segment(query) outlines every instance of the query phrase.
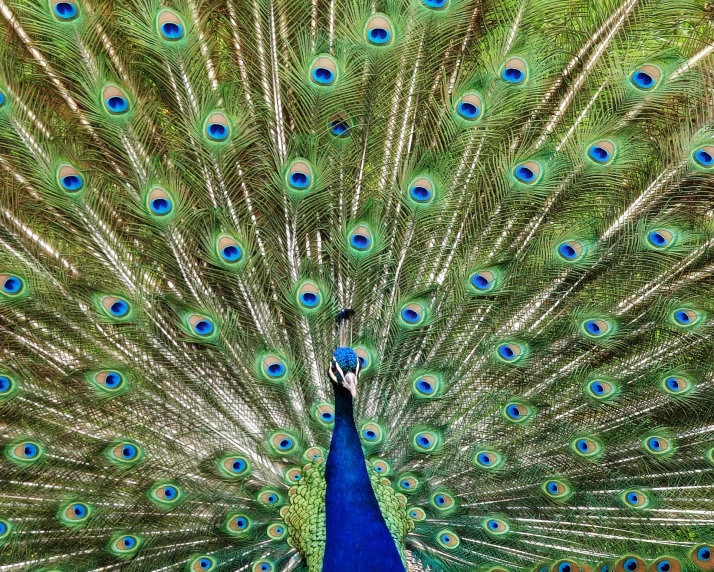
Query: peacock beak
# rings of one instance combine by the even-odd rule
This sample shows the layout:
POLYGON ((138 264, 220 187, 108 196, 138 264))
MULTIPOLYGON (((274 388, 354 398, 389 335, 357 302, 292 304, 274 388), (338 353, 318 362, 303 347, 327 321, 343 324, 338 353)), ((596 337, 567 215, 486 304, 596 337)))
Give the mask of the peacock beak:
POLYGON ((355 398, 357 394, 357 388, 358 378, 355 372, 347 372, 344 376, 343 386, 351 392, 353 398, 355 398))

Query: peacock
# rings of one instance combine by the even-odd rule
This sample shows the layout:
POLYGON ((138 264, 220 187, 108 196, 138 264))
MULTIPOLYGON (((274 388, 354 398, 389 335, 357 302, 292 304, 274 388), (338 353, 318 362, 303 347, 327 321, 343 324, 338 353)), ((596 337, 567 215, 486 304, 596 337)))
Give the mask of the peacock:
POLYGON ((699 0, 0 0, 0 571, 5 572, 713 572, 714 556, 714 3, 699 0))

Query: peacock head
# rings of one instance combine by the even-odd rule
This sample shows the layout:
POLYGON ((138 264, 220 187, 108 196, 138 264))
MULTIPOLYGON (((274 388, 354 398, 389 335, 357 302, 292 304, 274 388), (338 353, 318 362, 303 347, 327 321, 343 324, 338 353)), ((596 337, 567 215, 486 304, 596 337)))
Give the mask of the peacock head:
POLYGON ((334 385, 344 387, 352 394, 353 398, 356 397, 360 366, 360 361, 356 353, 352 348, 346 347, 338 347, 333 354, 330 367, 328 374, 331 380, 334 385))

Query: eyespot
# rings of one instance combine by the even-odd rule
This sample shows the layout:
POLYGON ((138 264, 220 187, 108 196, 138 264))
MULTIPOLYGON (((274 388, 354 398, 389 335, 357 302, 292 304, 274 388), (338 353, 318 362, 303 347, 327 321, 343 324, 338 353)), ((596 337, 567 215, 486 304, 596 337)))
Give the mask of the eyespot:
POLYGON ((454 497, 451 493, 444 491, 437 491, 430 496, 430 503, 438 512, 448 512, 456 507, 456 502, 454 497))
POLYGON ((456 112, 460 118, 470 122, 475 121, 482 116, 483 106, 483 101, 479 95, 475 93, 466 93, 457 101, 456 108, 456 112))
POLYGON ((424 5, 429 9, 434 10, 442 10, 448 6, 448 0, 423 0, 424 5))
POLYGON ((224 529, 227 534, 236 537, 246 536, 252 527, 252 520, 247 516, 240 513, 230 513, 228 516, 224 524, 224 529))
POLYGON ((103 89, 102 99, 107 112, 112 115, 121 115, 126 114, 129 110, 129 100, 125 93, 118 87, 113 85, 109 85, 103 89))
POLYGON ((216 561, 211 557, 207 555, 203 555, 192 558, 194 559, 190 561, 189 569, 193 572, 210 572, 214 570, 216 565, 216 561))
POLYGON ((214 323, 211 319, 206 316, 199 314, 191 314, 187 317, 187 321, 190 327, 190 331, 197 336, 202 337, 208 337, 216 333, 214 323))
POLYGON ((57 176, 61 189, 68 193, 77 193, 83 189, 84 185, 84 180, 82 176, 74 167, 67 165, 61 165, 57 172, 57 176))
POLYGON ((510 531, 510 527, 507 522, 501 519, 497 518, 487 518, 482 522, 482 526, 489 534, 496 535, 502 535, 506 534, 510 531))
POLYGON ((297 291, 297 300, 301 309, 311 311, 317 310, 321 306, 322 300, 322 295, 317 285, 311 282, 304 282, 297 291))
POLYGON ((128 389, 128 385, 123 374, 115 370, 103 370, 98 372, 88 374, 87 378, 92 388, 98 391, 99 395, 106 397, 119 395, 128 389))
POLYGON ((377 444, 382 442, 384 436, 384 432, 382 428, 377 424, 373 422, 368 422, 363 424, 360 430, 360 436, 362 440, 369 444, 377 444))
POLYGON ((182 39, 184 36, 184 26, 182 21, 176 13, 168 9, 165 9, 160 12, 157 19, 159 32, 162 38, 167 41, 176 41, 182 39))
POLYGON ((84 503, 78 502, 73 502, 60 509, 59 518, 60 522, 68 526, 74 526, 86 522, 92 511, 92 507, 84 503))
POLYGON ((580 572, 581 570, 580 566, 575 563, 575 562, 567 560, 558 561, 553 568, 554 572, 580 572))
POLYGON ((9 521, 0 518, 0 543, 4 542, 7 539, 11 532, 13 527, 9 521))
POLYGON ((656 67, 652 65, 644 65, 634 71, 630 77, 631 83, 636 87, 641 90, 647 91, 652 89, 659 83, 661 76, 661 71, 656 67))
POLYGON ((518 165, 517 165, 513 172, 513 174, 517 181, 521 183, 530 185, 536 183, 540 177, 541 173, 541 167, 536 161, 527 161, 518 165))
POLYGON ((349 244, 351 248, 359 253, 364 253, 370 251, 373 245, 373 236, 370 230, 364 225, 359 225, 349 235, 349 244))
POLYGON ((652 563, 649 567, 649 572, 682 572, 682 566, 681 562, 677 559, 673 557, 668 556, 664 556, 659 558, 652 563))
POLYGON ((275 355, 267 355, 262 360, 262 371, 267 378, 272 381, 282 381, 287 377, 288 371, 287 367, 284 361, 275 355))
POLYGON ((673 446, 670 440, 660 435, 654 435, 656 436, 651 436, 645 439, 643 443, 645 450, 651 454, 657 456, 663 456, 669 453, 673 452, 673 446))
POLYGON ((38 442, 27 440, 18 440, 9 444, 5 450, 6 455, 10 461, 13 461, 21 465, 27 465, 32 464, 40 460, 43 456, 45 451, 43 446, 38 442))
POLYGON ((477 467, 490 470, 494 470, 500 468, 503 464, 504 460, 502 455, 498 452, 493 450, 484 449, 476 452, 473 458, 473 462, 477 467))
POLYGON ((244 248, 237 240, 230 236, 226 235, 222 235, 218 237, 216 244, 216 249, 222 261, 231 265, 236 265, 244 259, 244 248))
POLYGON ((0 284, 2 284, 2 293, 10 297, 18 295, 24 290, 24 281, 19 276, 11 274, 0 274, 0 284))
POLYGON ((691 552, 690 556, 695 565, 702 570, 708 571, 714 569, 714 559, 712 556, 714 553, 714 547, 707 544, 697 545, 691 552))
POLYGON ((362 347, 357 346, 353 348, 357 355, 360 366, 360 370, 362 373, 366 372, 370 370, 373 364, 373 360, 371 355, 367 349, 362 347))
POLYGON ((334 58, 326 54, 320 54, 312 63, 310 70, 310 79, 315 85, 322 86, 329 86, 334 84, 337 79, 337 64, 334 58))
POLYGON ((680 326, 687 327, 697 324, 700 320, 700 316, 697 311, 691 309, 683 308, 679 308, 674 311, 672 315, 675 323, 680 326))
POLYGON ((294 437, 286 432, 277 432, 270 437, 270 442, 275 452, 281 454, 288 454, 295 451, 297 445, 294 437))
POLYGON ((448 550, 452 550, 458 547, 460 543, 460 539, 457 534, 447 528, 437 533, 437 540, 440 545, 444 548, 448 550))
POLYGON ((64 22, 68 22, 76 19, 79 15, 79 10, 77 5, 74 0, 51 0, 52 12, 57 19, 64 22))
POLYGON ((183 491, 178 486, 171 484, 157 484, 152 487, 149 495, 150 499, 156 504, 163 506, 172 506, 178 503, 183 496, 183 491))
POLYGON ((393 30, 392 25, 388 18, 381 14, 374 14, 368 21, 365 27, 365 35, 367 40, 371 45, 378 46, 385 46, 392 42, 393 36, 393 30))
POLYGON ((434 198, 435 189, 433 181, 430 178, 422 176, 412 180, 408 187, 408 196, 410 200, 418 206, 428 204, 432 202, 434 198))
POLYGON ((334 408, 331 404, 323 403, 317 406, 314 410, 314 416, 318 422, 324 426, 330 427, 334 424, 335 416, 334 408))
POLYGON ((615 146, 610 140, 602 140, 594 143, 588 148, 588 157, 595 163, 603 165, 609 163, 615 155, 615 146))
POLYGON ((137 535, 131 534, 119 534, 113 536, 109 544, 109 551, 118 557, 127 558, 131 556, 137 552, 143 543, 143 539, 137 535))
POLYGON ((577 455, 583 458, 593 459, 603 455, 603 447, 596 439, 589 437, 582 437, 572 441, 570 446, 572 451, 577 455))
POLYGON ((164 189, 160 187, 153 187, 147 195, 147 202, 149 210, 152 214, 159 217, 163 217, 171 214, 174 208, 173 200, 170 194, 164 189))
POLYGON ((1 91, 0 92, 0 108, 4 107, 6 100, 5 94, 1 91))
POLYGON ((285 471, 284 476, 284 480, 291 485, 293 485, 297 483, 303 478, 303 474, 301 469, 294 467, 285 471))
POLYGON ((205 122, 205 133, 208 139, 213 142, 225 142, 228 138, 230 134, 230 123, 226 115, 218 110, 209 115, 205 122))
POLYGON ((424 374, 415 378, 412 383, 412 387, 414 395, 419 398, 431 398, 435 397, 440 393, 441 387, 441 381, 437 376, 429 374, 424 374))
POLYGON ((602 319, 590 319, 582 322, 581 329, 586 336, 596 338, 602 337, 609 333, 610 329, 610 324, 606 321, 602 319))
POLYGON ((616 572, 645 572, 646 566, 643 560, 636 556, 629 556, 623 558, 619 560, 616 566, 616 572))
POLYGON ((305 159, 296 159, 290 166, 287 172, 287 183, 290 188, 300 191, 308 191, 312 185, 314 177, 312 168, 309 162, 305 159))
POLYGON ((282 523, 273 523, 268 526, 267 533, 270 539, 275 540, 282 540, 287 534, 287 530, 286 526, 282 523))
POLYGON ((693 384, 683 377, 675 375, 671 375, 664 378, 661 383, 663 390, 667 393, 674 395, 685 395, 693 389, 693 384))
POLYGON ((130 304, 124 299, 114 296, 104 296, 101 300, 101 304, 107 316, 113 318, 126 318, 129 314, 131 310, 130 304))
POLYGON ((494 288, 496 281, 496 276, 492 271, 486 270, 482 270, 471 275, 470 280, 471 285, 475 288, 477 292, 484 293, 490 291, 494 288))
POLYGON ((413 507, 408 510, 408 514, 411 519, 418 522, 424 521, 426 518, 426 513, 423 508, 417 507, 413 507))
POLYGON ((524 403, 514 401, 506 404, 503 410, 506 418, 510 421, 520 423, 525 421, 531 417, 533 413, 532 409, 524 403))
POLYGON ((217 466, 222 476, 233 479, 240 478, 250 475, 251 467, 249 461, 244 456, 236 454, 231 454, 217 460, 217 466))
POLYGON ((377 457, 369 459, 374 469, 379 475, 384 476, 391 474, 391 468, 390 464, 386 461, 377 457))
POLYGON ((525 347, 519 343, 515 342, 506 342, 497 345, 495 352, 498 360, 507 363, 518 363, 525 355, 525 347))
POLYGON ((407 493, 411 493, 417 490, 420 486, 420 481, 414 476, 410 474, 406 474, 401 476, 400 476, 397 482, 400 490, 407 493))
POLYGON ((573 240, 569 241, 566 241, 558 245, 558 255, 564 260, 570 262, 578 260, 582 255, 584 250, 583 246, 580 242, 573 240))
POLYGON ((314 446, 307 449, 304 454, 305 459, 311 462, 322 462, 325 458, 325 451, 320 447, 314 446))
POLYGON ((336 115, 329 121, 328 126, 331 134, 336 137, 341 138, 349 136, 351 127, 350 122, 346 116, 342 115, 336 115))
POLYGON ((557 479, 551 479, 542 484, 542 489, 551 499, 560 501, 565 500, 571 496, 573 492, 569 484, 557 479))
POLYGON ((586 394, 598 400, 605 400, 613 396, 617 390, 617 386, 612 382, 601 379, 596 379, 586 383, 586 394))
POLYGON ((641 491, 635 489, 631 489, 623 492, 620 496, 621 500, 627 507, 632 508, 639 509, 646 508, 649 503, 647 496, 641 491))
POLYGON ((0 373, 0 403, 7 400, 16 394, 19 390, 19 385, 14 378, 14 377, 7 373, 0 373))
POLYGON ((265 507, 276 507, 280 506, 284 504, 284 500, 280 493, 275 490, 271 488, 266 488, 259 492, 257 499, 259 503, 265 507))
POLYGON ((516 84, 521 84, 527 80, 527 67, 525 62, 520 58, 514 57, 506 61, 502 70, 501 75, 502 79, 509 83, 516 84))
POLYGON ((714 166, 714 146, 707 145, 699 148, 694 151, 693 156, 694 161, 700 166, 705 168, 709 168, 714 166))
POLYGON ((412 445, 417 452, 424 453, 430 453, 435 451, 440 448, 441 442, 441 438, 439 434, 431 430, 422 430, 415 433, 412 440, 412 445))
POLYGON ((419 303, 413 302, 414 303, 405 304, 401 309, 399 314, 403 324, 410 326, 418 326, 425 320, 425 311, 423 306, 419 303))
POLYGON ((671 245, 675 236, 671 231, 664 229, 656 229, 651 231, 647 235, 647 240, 649 245, 657 249, 665 249, 671 245))
POLYGON ((254 562, 251 567, 251 572, 274 572, 275 568, 274 564, 270 561, 265 559, 254 562))
POLYGON ((140 461, 144 453, 142 448, 136 442, 119 440, 111 443, 105 451, 105 457, 113 464, 120 467, 131 467, 140 461))

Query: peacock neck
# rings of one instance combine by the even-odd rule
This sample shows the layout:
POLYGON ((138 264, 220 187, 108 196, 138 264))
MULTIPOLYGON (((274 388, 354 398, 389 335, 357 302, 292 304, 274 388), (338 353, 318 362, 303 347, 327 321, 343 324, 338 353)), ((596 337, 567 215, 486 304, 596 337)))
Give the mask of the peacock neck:
POLYGON ((330 450, 326 465, 326 543, 322 572, 372 572, 376 570, 387 572, 405 572, 402 560, 381 512, 370 481, 361 444, 354 420, 352 395, 343 387, 333 386, 335 397, 335 423, 330 450))

